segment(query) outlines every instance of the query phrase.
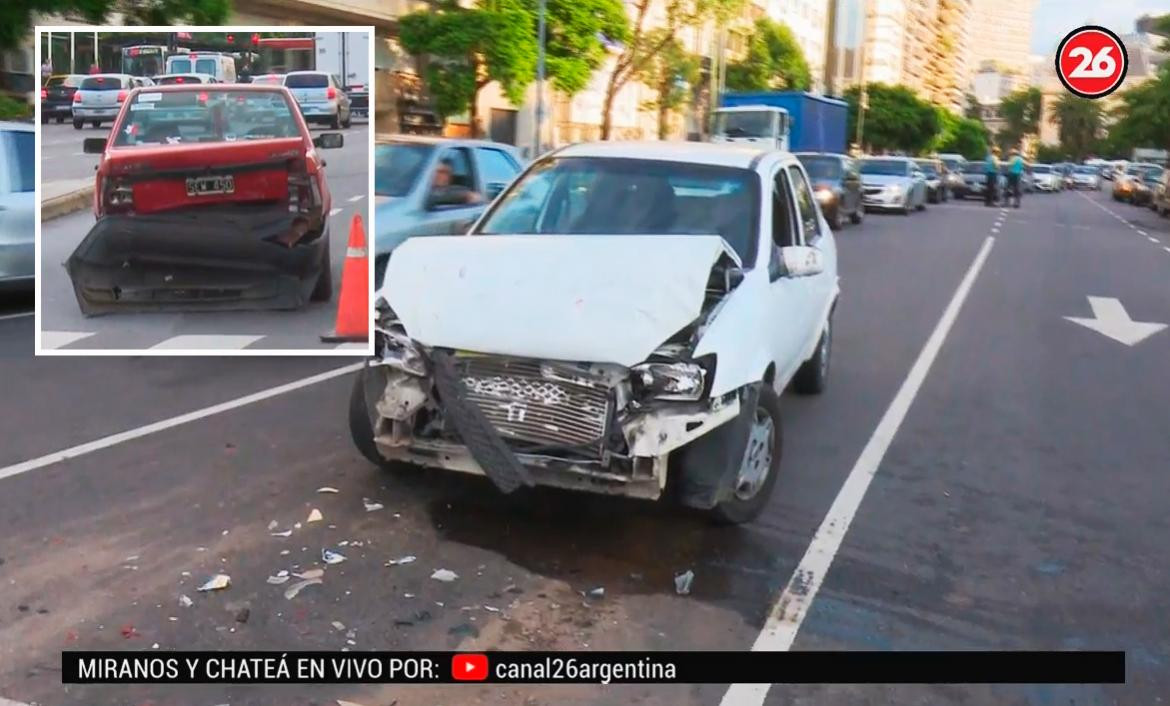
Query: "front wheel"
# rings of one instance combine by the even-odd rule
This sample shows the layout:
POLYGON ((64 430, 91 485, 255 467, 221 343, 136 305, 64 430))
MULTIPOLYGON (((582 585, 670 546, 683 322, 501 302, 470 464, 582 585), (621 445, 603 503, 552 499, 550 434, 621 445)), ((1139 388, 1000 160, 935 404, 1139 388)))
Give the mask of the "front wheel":
POLYGON ((73 126, 76 130, 81 130, 83 127, 83 121, 74 119, 72 122, 73 126))
POLYGON ((350 399, 348 415, 348 424, 353 443, 362 456, 375 465, 384 468, 389 466, 390 462, 382 456, 374 442, 374 427, 377 420, 376 403, 385 389, 385 371, 380 367, 363 367, 355 377, 350 399))
POLYGON ((723 524, 743 524, 755 519, 764 508, 773 491, 779 471, 782 452, 782 436, 779 397, 769 384, 761 384, 756 406, 753 422, 731 496, 718 504, 710 511, 712 519, 723 524))
POLYGON ((833 231, 838 231, 842 229, 843 225, 841 214, 841 207, 840 204, 834 206, 832 213, 832 217, 829 219, 830 227, 833 231))
POLYGON ((92 127, 96 128, 100 128, 101 126, 101 121, 91 121, 91 123, 92 127))
POLYGON ((813 356, 802 364, 793 379, 792 385, 795 392, 802 395, 811 395, 823 393, 827 387, 832 343, 831 317, 826 321, 813 356))

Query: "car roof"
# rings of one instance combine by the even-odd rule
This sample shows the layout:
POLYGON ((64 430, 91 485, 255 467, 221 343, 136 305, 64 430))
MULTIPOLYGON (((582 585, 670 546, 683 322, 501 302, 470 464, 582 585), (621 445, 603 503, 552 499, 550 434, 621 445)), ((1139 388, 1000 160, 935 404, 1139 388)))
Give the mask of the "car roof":
POLYGON ((147 86, 136 90, 144 92, 173 92, 196 91, 229 91, 282 92, 286 90, 283 86, 223 83, 217 83, 213 85, 201 84, 176 84, 147 86))
POLYGON ((91 74, 85 75, 85 79, 94 78, 109 78, 130 79, 134 78, 132 75, 120 73, 101 73, 97 74, 91 74))
POLYGON ((452 147, 465 146, 476 146, 496 148, 516 152, 515 146, 509 144, 487 140, 464 138, 450 138, 435 136, 380 133, 375 135, 375 144, 402 143, 407 143, 437 145, 452 147))
POLYGON ((557 157, 598 157, 651 160, 733 167, 749 169, 759 162, 761 157, 769 152, 776 152, 761 146, 754 146, 749 143, 711 143, 672 141, 604 141, 569 145, 554 152, 557 157))
POLYGON ((331 73, 327 71, 315 70, 298 70, 296 71, 291 71, 284 74, 285 76, 298 75, 316 74, 323 75, 328 75, 331 73))

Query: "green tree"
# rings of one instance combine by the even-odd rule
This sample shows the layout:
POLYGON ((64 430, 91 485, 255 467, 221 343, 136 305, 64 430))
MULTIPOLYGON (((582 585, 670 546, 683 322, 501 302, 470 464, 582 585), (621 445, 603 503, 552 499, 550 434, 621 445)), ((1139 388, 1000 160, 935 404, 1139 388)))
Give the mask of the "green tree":
POLYGON ((929 151, 936 153, 958 153, 970 160, 982 158, 987 152, 987 130, 979 120, 961 117, 944 109, 936 108, 940 128, 931 143, 929 151))
POLYGON ((726 84, 730 90, 739 91, 793 90, 807 90, 811 85, 811 72, 801 49, 790 29, 785 25, 766 18, 756 20, 746 56, 743 60, 729 63, 727 67, 726 84))
POLYGON ((643 71, 638 74, 638 80, 656 91, 655 97, 645 102, 642 108, 658 112, 658 139, 666 139, 669 135, 669 115, 683 106, 691 95, 694 86, 700 79, 700 61, 698 57, 686 51, 680 42, 672 38, 658 55, 646 65, 643 71))
MULTIPOLYGON (((862 139, 863 145, 875 151, 890 150, 916 154, 928 148, 939 131, 939 118, 933 105, 921 99, 909 87, 877 83, 866 86, 869 107, 865 114, 862 139)), ((847 90, 844 97, 849 106, 849 135, 856 135, 859 89, 855 86, 847 90)))
POLYGON ((1078 161, 1083 159, 1095 151, 1095 147, 1102 124, 1102 109, 1099 101, 1079 97, 1071 93, 1066 93, 1057 100, 1050 120, 1058 126, 1061 151, 1078 161))
POLYGON ((971 119, 982 120, 982 107, 976 96, 970 92, 964 95, 964 117, 971 119))
POLYGON ((120 14, 125 25, 217 25, 226 21, 231 9, 230 0, 3 0, 0 4, 0 51, 18 48, 31 29, 33 14, 59 14, 78 18, 94 25, 105 25, 113 14, 120 14))
POLYGON ((480 90, 493 81, 499 82, 504 95, 514 105, 522 104, 527 86, 535 79, 537 44, 532 28, 531 15, 518 0, 488 0, 473 8, 463 8, 452 0, 434 11, 422 10, 405 15, 400 20, 400 40, 404 48, 413 55, 427 55, 431 58, 425 73, 429 89, 435 100, 437 112, 444 118, 466 112, 469 116, 473 135, 480 135, 477 101, 480 90))
POLYGON ((1035 156, 1034 161, 1041 163, 1047 163, 1062 162, 1069 159, 1069 154, 1061 145, 1051 145, 1042 143, 1036 146, 1035 156))
MULTIPOLYGON (((606 58, 606 51, 599 38, 599 34, 617 43, 627 41, 630 32, 629 21, 622 0, 548 0, 546 6, 546 76, 557 91, 570 96, 578 93, 588 85, 595 71, 602 66, 606 58)), ((538 37, 538 0, 525 0, 525 7, 531 16, 533 37, 538 37)))
POLYGON ((609 140, 612 134, 612 115, 614 102, 619 92, 630 80, 642 75, 647 71, 650 64, 655 61, 681 33, 688 29, 700 26, 711 20, 721 25, 740 12, 746 0, 666 0, 664 22, 655 29, 647 27, 647 16, 660 5, 654 0, 631 0, 629 7, 635 17, 627 41, 622 43, 617 54, 614 67, 607 81, 602 108, 601 138, 609 140))
POLYGON ((999 106, 1000 117, 1005 121, 1004 127, 997 133, 997 140, 1002 148, 1017 147, 1025 136, 1038 134, 1042 109, 1042 92, 1036 86, 1016 90, 1004 97, 999 106))

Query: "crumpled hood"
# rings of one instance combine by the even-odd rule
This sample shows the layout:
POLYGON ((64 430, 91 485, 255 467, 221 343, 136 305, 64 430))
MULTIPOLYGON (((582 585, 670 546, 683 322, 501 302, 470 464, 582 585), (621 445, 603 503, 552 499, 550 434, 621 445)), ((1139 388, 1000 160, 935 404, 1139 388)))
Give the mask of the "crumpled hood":
POLYGON ((423 345, 537 359, 634 365, 644 361, 659 345, 700 316, 711 269, 723 255, 739 264, 733 251, 720 236, 554 235, 494 236, 474 235, 408 239, 392 253, 380 293, 401 320, 409 336, 423 345))
POLYGON ((896 175, 862 174, 861 178, 863 185, 870 186, 885 186, 895 184, 906 186, 910 181, 909 177, 896 175))

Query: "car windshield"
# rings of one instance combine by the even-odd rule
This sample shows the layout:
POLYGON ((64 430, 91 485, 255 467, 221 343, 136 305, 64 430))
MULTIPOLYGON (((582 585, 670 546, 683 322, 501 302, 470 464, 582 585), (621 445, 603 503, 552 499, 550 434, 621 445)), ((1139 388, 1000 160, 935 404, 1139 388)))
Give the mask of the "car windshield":
POLYGON ((1155 183, 1160 179, 1164 171, 1163 168, 1151 168, 1146 171, 1144 177, 1145 181, 1155 183))
POLYGON ((985 174, 985 165, 980 162, 970 162, 965 165, 963 172, 966 174, 985 174))
POLYGON ((152 77, 164 73, 164 63, 161 55, 156 48, 153 53, 140 53, 135 56, 125 56, 122 63, 122 70, 130 75, 152 77))
POLYGON ((35 188, 34 175, 34 167, 36 163, 34 152, 34 131, 0 130, 0 194, 15 192, 33 192, 35 188))
POLYGON ((774 113, 769 111, 752 111, 748 112, 727 112, 717 113, 715 133, 734 138, 751 137, 771 137, 773 133, 773 125, 774 113))
POLYGON ((191 75, 183 75, 181 76, 169 75, 156 78, 156 83, 159 85, 172 85, 188 83, 202 83, 202 77, 191 75))
POLYGON ((908 174, 908 166, 905 161, 897 160, 868 159, 861 162, 860 171, 862 174, 873 175, 882 175, 905 176, 908 174))
POLYGON ((754 263, 760 197, 758 179, 752 170, 678 162, 592 157, 565 157, 544 160, 525 173, 507 192, 487 216, 479 234, 722 235, 748 268, 754 263))
POLYGON ((1033 173, 1038 174, 1048 174, 1052 173, 1052 168, 1048 165, 1034 165, 1032 168, 1033 173))
POLYGON ((300 137, 301 133, 292 108, 280 92, 265 91, 200 89, 171 91, 139 91, 128 107, 128 116, 117 132, 114 146, 129 147, 147 144, 183 144, 300 137))
POLYGON ((938 175, 937 166, 932 162, 917 162, 919 169, 924 172, 925 175, 929 177, 934 177, 938 175))
POLYGON ((1099 169, 1095 167, 1080 166, 1074 169, 1074 173, 1079 174, 1090 175, 1094 175, 1098 173, 1099 169))
POLYGON ((291 74, 285 77, 285 85, 289 88, 324 88, 328 86, 328 78, 325 74, 317 73, 306 73, 302 74, 291 74))
POLYGON ((811 180, 839 180, 842 175, 842 168, 840 160, 832 157, 805 155, 797 155, 811 180))
POLYGON ((124 88, 124 82, 121 77, 113 76, 92 76, 84 79, 81 84, 80 90, 91 91, 116 90, 120 90, 124 88))
POLYGON ((83 80, 77 76, 54 76, 49 78, 46 84, 47 87, 65 86, 68 87, 78 87, 83 80))
POLYGON ((374 153, 375 196, 402 197, 410 193, 430 159, 435 149, 433 144, 398 142, 394 143, 376 145, 374 153))
POLYGON ((284 76, 280 75, 261 75, 253 78, 252 83, 260 85, 283 85, 284 81, 284 76))
POLYGON ((963 164, 962 160, 954 159, 943 159, 942 161, 949 170, 954 171, 960 169, 963 164))

